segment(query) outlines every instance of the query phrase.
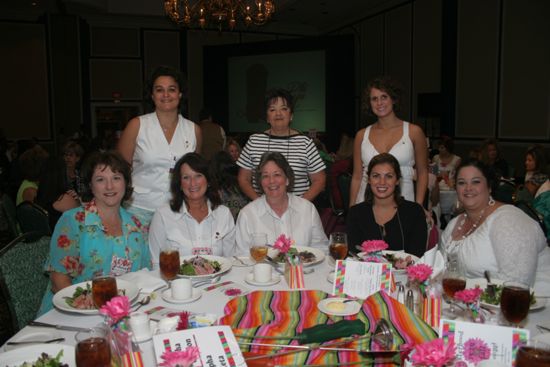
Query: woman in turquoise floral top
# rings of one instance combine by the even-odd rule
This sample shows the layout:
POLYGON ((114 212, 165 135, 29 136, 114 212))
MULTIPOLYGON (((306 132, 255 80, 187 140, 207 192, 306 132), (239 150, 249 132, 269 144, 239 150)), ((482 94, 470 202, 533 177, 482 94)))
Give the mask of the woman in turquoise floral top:
POLYGON ((150 266, 150 254, 141 232, 141 223, 120 205, 132 195, 130 165, 115 152, 95 153, 86 161, 82 171, 85 190, 82 196, 87 203, 82 206, 65 212, 56 225, 50 244, 50 255, 44 269, 49 272, 51 281, 42 302, 39 315, 51 309, 53 294, 67 286, 89 280, 98 275, 106 275, 117 276, 150 266))

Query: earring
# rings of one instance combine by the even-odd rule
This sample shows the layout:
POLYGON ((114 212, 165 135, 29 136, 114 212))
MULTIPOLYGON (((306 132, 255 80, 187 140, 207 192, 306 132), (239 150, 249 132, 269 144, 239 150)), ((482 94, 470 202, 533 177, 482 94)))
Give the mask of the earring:
POLYGON ((493 206, 495 205, 495 201, 491 195, 490 195, 488 203, 489 206, 493 206))

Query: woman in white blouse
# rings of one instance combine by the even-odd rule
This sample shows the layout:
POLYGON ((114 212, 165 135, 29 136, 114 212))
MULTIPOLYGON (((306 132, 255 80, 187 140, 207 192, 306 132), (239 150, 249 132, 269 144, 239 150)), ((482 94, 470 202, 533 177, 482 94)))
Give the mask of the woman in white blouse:
POLYGON ((165 246, 177 246, 181 256, 192 255, 212 255, 229 257, 233 255, 235 243, 235 228, 233 216, 228 208, 222 205, 219 197, 217 188, 212 185, 209 178, 208 163, 204 158, 195 153, 188 153, 178 160, 175 166, 170 185, 172 197, 169 205, 165 205, 155 212, 150 226, 149 241, 152 262, 154 267, 158 267, 160 250, 165 246))
POLYGON ((247 205, 240 211, 237 221, 236 241, 239 254, 248 254, 251 243, 252 233, 267 233, 268 244, 273 244, 279 235, 284 234, 294 240, 296 246, 309 246, 326 250, 328 243, 318 212, 312 203, 307 200, 289 193, 294 183, 294 172, 283 155, 277 152, 266 152, 262 156, 256 172, 256 182, 258 182, 263 195, 247 205))

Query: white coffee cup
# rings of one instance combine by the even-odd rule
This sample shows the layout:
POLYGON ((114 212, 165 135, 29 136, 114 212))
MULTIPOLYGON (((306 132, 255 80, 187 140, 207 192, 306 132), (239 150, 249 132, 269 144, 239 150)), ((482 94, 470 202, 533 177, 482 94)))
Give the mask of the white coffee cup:
POLYGON ((254 265, 253 270, 253 276, 255 281, 259 283, 266 283, 272 280, 272 266, 268 264, 264 263, 259 263, 254 265))
POLYGON ((172 281, 171 284, 171 294, 173 299, 178 300, 183 300, 191 298, 192 294, 192 283, 190 279, 184 278, 180 278, 172 281))
POLYGON ((140 312, 131 312, 129 322, 130 326, 135 339, 138 342, 147 340, 151 338, 152 334, 151 332, 149 316, 147 314, 140 312))

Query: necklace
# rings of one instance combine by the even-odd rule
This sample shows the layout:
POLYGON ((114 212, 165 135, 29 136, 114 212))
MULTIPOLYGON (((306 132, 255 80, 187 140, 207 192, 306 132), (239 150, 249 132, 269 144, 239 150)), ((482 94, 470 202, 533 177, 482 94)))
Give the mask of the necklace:
MULTIPOLYGON (((477 219, 466 233, 462 235, 462 239, 466 238, 468 236, 476 230, 482 219, 486 210, 489 205, 487 205, 480 213, 479 217, 477 219)), ((463 214, 463 218, 457 228, 457 232, 459 233, 463 230, 466 219, 469 219, 471 223, 472 221, 466 212, 463 214)))
MULTIPOLYGON (((396 212, 399 226, 401 237, 402 250, 405 251, 404 233, 403 232, 402 225, 400 219, 399 211, 397 207, 396 208, 396 212)), ((386 234, 387 236, 385 225, 378 225, 379 232, 382 240, 385 240, 386 234)))
MULTIPOLYGON (((289 158, 289 154, 290 138, 291 130, 289 126, 288 130, 287 141, 287 153, 285 158, 288 160, 289 158)), ((272 133, 272 129, 270 128, 268 136, 268 143, 267 150, 269 153, 270 149, 270 145, 272 133)), ((284 136, 283 137, 284 139, 284 136)))

